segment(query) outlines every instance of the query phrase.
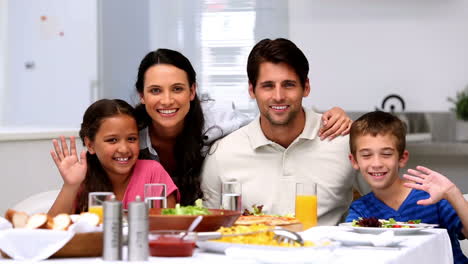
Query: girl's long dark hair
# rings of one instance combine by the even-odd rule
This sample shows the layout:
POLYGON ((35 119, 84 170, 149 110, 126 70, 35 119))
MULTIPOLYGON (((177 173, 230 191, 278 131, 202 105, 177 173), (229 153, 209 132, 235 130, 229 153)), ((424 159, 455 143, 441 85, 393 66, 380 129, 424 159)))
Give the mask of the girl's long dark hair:
MULTIPOLYGON (((97 101, 90 106, 88 108, 85 112, 79 135, 84 145, 85 143, 85 138, 93 142, 98 131, 104 119, 117 115, 124 114, 134 118, 134 108, 125 101, 117 99, 113 100, 107 99, 103 99, 97 101)), ((81 187, 77 200, 77 212, 88 211, 88 195, 90 192, 101 191, 113 191, 113 186, 96 155, 97 154, 86 153, 87 163, 87 170, 86 177, 81 187)))
MULTIPOLYGON (((203 145, 203 138, 204 118, 199 99, 197 93, 194 98, 190 103, 190 109, 184 120, 184 126, 182 131, 176 138, 176 142, 174 148, 174 158, 176 162, 176 168, 171 176, 179 189, 181 196, 180 205, 192 205, 196 199, 204 197, 200 187, 201 182, 200 175, 202 165, 204 158, 201 152, 203 145)), ((196 74, 189 60, 183 55, 176 51, 168 49, 158 49, 147 54, 143 59, 139 67, 137 79, 135 86, 138 93, 143 95, 144 89, 144 75, 149 68, 155 65, 162 64, 166 64, 174 66, 186 72, 190 88, 196 83, 196 74)), ((145 105, 140 104, 136 106, 136 116, 139 128, 141 129, 145 127, 151 126, 152 120, 146 111, 145 105)))

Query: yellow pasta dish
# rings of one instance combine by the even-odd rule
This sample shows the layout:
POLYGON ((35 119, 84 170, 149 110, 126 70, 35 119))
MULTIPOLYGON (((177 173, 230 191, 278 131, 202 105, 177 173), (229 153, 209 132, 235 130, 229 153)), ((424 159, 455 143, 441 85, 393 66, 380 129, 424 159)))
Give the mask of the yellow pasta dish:
MULTIPOLYGON (((273 227, 262 224, 256 224, 258 225, 242 226, 222 227, 217 231, 224 235, 235 234, 240 234, 254 232, 259 232, 247 235, 231 236, 221 237, 221 239, 213 240, 211 241, 243 244, 258 245, 274 246, 289 247, 300 247, 300 244, 298 243, 291 244, 286 242, 278 242, 274 237, 274 233, 269 230, 273 227)), ((304 246, 318 246, 317 244, 311 241, 305 241, 304 246)), ((326 244, 320 244, 320 246, 324 246, 326 244)))

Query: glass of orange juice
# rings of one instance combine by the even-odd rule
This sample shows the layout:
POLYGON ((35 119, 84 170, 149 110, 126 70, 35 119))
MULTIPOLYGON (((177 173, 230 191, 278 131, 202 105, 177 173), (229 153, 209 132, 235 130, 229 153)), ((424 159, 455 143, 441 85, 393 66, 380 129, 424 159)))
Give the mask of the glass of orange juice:
POLYGON ((296 184, 295 209, 295 215, 297 219, 301 222, 303 226, 303 230, 306 230, 312 227, 317 225, 317 184, 312 182, 300 182, 296 184))
POLYGON ((100 223, 102 223, 103 217, 103 204, 106 199, 110 198, 111 195, 113 195, 113 192, 90 192, 88 196, 88 212, 93 213, 98 215, 100 219, 100 223))

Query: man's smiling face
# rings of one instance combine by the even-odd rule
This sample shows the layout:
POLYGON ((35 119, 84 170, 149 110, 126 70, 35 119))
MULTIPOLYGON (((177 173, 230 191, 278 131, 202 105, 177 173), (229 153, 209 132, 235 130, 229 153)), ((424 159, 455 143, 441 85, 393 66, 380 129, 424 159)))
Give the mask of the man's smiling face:
POLYGON ((267 121, 269 126, 288 126, 295 123, 293 121, 298 118, 298 114, 302 109, 302 98, 307 96, 310 91, 308 80, 303 88, 298 76, 292 67, 284 63, 278 63, 264 62, 260 64, 257 82, 254 89, 252 84, 249 85, 249 90, 250 96, 256 100, 262 118, 262 122, 267 121))

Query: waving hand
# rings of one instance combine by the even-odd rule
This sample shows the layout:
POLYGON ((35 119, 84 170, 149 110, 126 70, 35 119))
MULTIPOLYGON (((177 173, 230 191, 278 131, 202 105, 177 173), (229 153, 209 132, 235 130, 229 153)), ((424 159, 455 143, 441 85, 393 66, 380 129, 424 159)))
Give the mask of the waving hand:
POLYGON ((80 157, 78 157, 76 149, 76 144, 75 137, 71 136, 70 139, 70 149, 69 151, 65 136, 60 136, 61 146, 59 144, 58 140, 54 138, 53 142, 54 150, 51 150, 51 155, 66 185, 78 185, 82 183, 85 178, 87 169, 86 156, 86 150, 83 150, 80 155, 80 157))
POLYGON ((425 191, 431 195, 428 199, 418 201, 418 204, 422 205, 426 205, 433 204, 443 199, 447 199, 446 194, 452 189, 457 187, 450 180, 443 175, 437 172, 422 166, 417 166, 415 170, 411 169, 407 170, 410 175, 404 173, 403 177, 413 182, 410 183, 405 183, 405 186, 411 188, 425 191))

